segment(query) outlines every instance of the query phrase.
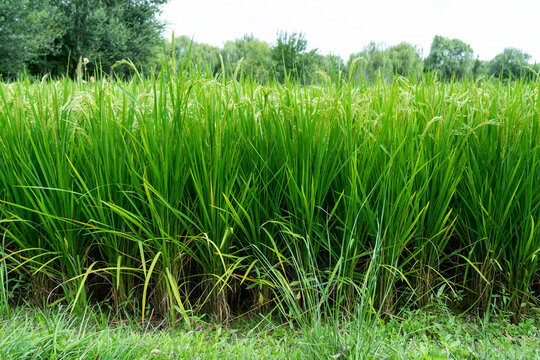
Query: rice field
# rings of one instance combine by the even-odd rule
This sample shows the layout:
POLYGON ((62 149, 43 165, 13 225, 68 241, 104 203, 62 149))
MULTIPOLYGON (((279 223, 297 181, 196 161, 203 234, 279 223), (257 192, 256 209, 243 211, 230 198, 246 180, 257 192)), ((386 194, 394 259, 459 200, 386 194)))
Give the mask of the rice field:
POLYGON ((539 305, 540 213, 540 81, 508 82, 490 79, 447 83, 432 77, 354 84, 340 79, 323 79, 319 85, 302 86, 293 82, 259 84, 250 80, 202 75, 194 69, 166 67, 158 75, 125 80, 97 79, 96 84, 79 84, 66 78, 0 83, 0 313, 9 313, 12 304, 25 301, 38 305, 69 304, 77 313, 96 303, 146 319, 157 318, 190 325, 193 318, 204 314, 223 322, 248 313, 274 314, 292 320, 358 315, 391 314, 428 304, 443 294, 460 311, 481 314, 503 312, 512 314, 515 322, 539 305))

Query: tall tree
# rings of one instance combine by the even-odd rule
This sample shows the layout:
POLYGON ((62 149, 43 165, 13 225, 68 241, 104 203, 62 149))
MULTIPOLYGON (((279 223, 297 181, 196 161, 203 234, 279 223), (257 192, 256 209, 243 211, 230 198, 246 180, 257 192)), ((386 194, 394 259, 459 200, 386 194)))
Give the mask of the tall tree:
POLYGON ((374 81, 379 76, 390 78, 392 74, 392 65, 390 60, 385 52, 382 44, 378 44, 374 42, 370 42, 360 53, 351 54, 348 64, 349 71, 353 71, 353 80, 358 82, 361 78, 366 81, 374 81))
POLYGON ((385 52, 391 64, 392 72, 394 74, 405 76, 416 74, 417 75, 421 74, 423 69, 423 62, 417 49, 413 45, 403 42, 397 45, 389 47, 385 52))
POLYGON ((220 49, 218 47, 203 43, 198 43, 186 36, 175 37, 174 51, 178 66, 185 65, 189 60, 189 64, 201 66, 204 71, 208 70, 212 74, 218 73, 221 69, 220 49))
POLYGON ((322 80, 321 75, 323 79, 329 79, 335 81, 341 79, 341 74, 345 69, 345 65, 343 60, 340 56, 331 54, 327 55, 314 54, 314 67, 316 72, 310 76, 310 81, 322 80))
POLYGON ((473 76, 475 79, 484 76, 489 76, 490 73, 489 69, 490 65, 490 61, 480 60, 477 56, 477 58, 478 59, 474 60, 472 71, 473 76))
POLYGON ((357 81, 361 78, 366 81, 373 81, 379 76, 388 80, 392 79, 394 75, 399 75, 406 76, 414 74, 419 75, 422 71, 423 67, 423 63, 418 50, 413 46, 407 43, 403 42, 385 49, 383 45, 370 42, 360 53, 352 54, 349 60, 348 65, 349 71, 353 71, 353 80, 357 81))
POLYGON ((269 44, 253 37, 253 35, 245 35, 243 38, 232 41, 228 41, 223 48, 223 57, 230 70, 235 71, 240 65, 244 74, 262 82, 266 81, 266 73, 271 72, 272 64, 272 55, 269 44))
POLYGON ((282 81, 287 77, 296 78, 302 80, 306 80, 306 76, 313 71, 314 62, 316 50, 313 50, 307 53, 307 41, 303 34, 294 33, 289 35, 289 34, 283 32, 278 34, 276 45, 273 46, 271 50, 273 63, 274 63, 274 71, 279 80, 282 81))
POLYGON ((58 8, 45 0, 2 0, 0 4, 0 74, 7 76, 13 76, 23 71, 25 67, 40 62, 46 56, 57 51, 64 33, 61 24, 58 8))
POLYGON ((489 67, 490 73, 495 76, 503 78, 519 78, 524 76, 531 72, 526 68, 530 66, 529 61, 531 57, 530 55, 515 48, 506 48, 503 52, 495 56, 495 58, 490 62, 489 67))
POLYGON ((51 4, 55 5, 61 12, 62 23, 65 29, 61 50, 53 57, 59 65, 58 71, 62 71, 68 67, 67 58, 72 59, 69 65, 71 70, 75 68, 80 57, 88 58, 93 66, 101 66, 104 71, 108 71, 115 62, 124 59, 129 59, 141 67, 155 65, 156 54, 159 50, 161 32, 164 26, 157 18, 161 7, 167 0, 65 0, 50 0, 51 4))
POLYGON ((449 79, 454 76, 457 78, 462 78, 472 74, 473 62, 473 50, 469 45, 458 39, 451 39, 436 35, 433 40, 431 47, 430 53, 425 60, 425 70, 437 72, 442 78, 449 79))

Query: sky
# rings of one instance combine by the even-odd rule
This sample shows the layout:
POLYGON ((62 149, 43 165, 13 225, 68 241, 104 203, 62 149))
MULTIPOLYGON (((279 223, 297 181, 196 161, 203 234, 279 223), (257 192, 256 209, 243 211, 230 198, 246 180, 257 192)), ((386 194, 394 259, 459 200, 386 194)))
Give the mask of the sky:
POLYGON ((186 35, 196 41, 221 47, 226 41, 241 38, 246 34, 251 34, 256 38, 274 45, 279 31, 303 33, 308 43, 308 50, 315 49, 322 55, 335 54, 347 60, 352 53, 360 52, 371 40, 389 46, 405 41, 420 48, 423 57, 428 56, 433 36, 438 35, 462 40, 471 46, 476 56, 483 60, 490 60, 508 47, 515 47, 530 54, 532 62, 540 62, 540 0, 409 0, 383 0, 363 1, 341 0, 190 0, 171 0, 162 8, 161 18, 168 25, 163 35, 169 38, 174 30, 175 36, 186 35))

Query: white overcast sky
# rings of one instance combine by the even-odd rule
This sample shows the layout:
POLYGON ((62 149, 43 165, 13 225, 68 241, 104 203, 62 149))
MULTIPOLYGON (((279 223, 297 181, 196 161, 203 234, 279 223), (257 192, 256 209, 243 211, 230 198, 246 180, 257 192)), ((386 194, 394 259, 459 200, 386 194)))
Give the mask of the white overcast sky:
POLYGON ((507 47, 514 47, 529 53, 532 61, 540 62, 540 0, 389 0, 360 1, 344 0, 271 0, 170 0, 163 8, 161 19, 167 22, 167 29, 163 35, 170 37, 173 30, 176 36, 186 35, 198 42, 203 42, 221 47, 226 41, 241 38, 245 34, 253 34, 256 38, 274 44, 278 31, 303 32, 308 42, 308 49, 317 48, 319 53, 325 55, 329 53, 337 54, 347 60, 351 53, 358 52, 371 41, 381 42, 388 46, 406 41, 423 49, 423 56, 427 57, 434 34, 460 39, 469 44, 480 59, 488 61, 507 47))

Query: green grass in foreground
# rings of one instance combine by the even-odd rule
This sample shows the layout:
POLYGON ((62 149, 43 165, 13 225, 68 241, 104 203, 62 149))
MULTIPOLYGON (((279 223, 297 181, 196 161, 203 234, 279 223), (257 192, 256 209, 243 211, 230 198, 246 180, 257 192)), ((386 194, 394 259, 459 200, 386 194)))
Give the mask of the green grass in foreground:
POLYGON ((79 316, 69 314, 65 308, 55 308, 42 312, 36 309, 20 308, 14 310, 12 319, 0 321, 0 359, 101 359, 318 359, 340 358, 344 359, 540 359, 540 317, 529 319, 517 325, 512 325, 504 319, 497 318, 485 323, 477 319, 464 320, 453 315, 442 307, 418 311, 409 311, 385 323, 359 328, 351 318, 334 327, 315 327, 304 331, 286 326, 278 326, 267 321, 232 322, 225 326, 210 325, 200 322, 197 329, 188 330, 164 328, 157 324, 142 326, 135 321, 117 322, 108 321, 95 313, 89 313, 79 316))

